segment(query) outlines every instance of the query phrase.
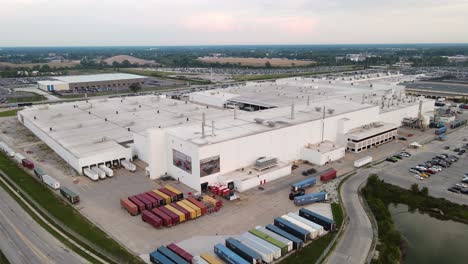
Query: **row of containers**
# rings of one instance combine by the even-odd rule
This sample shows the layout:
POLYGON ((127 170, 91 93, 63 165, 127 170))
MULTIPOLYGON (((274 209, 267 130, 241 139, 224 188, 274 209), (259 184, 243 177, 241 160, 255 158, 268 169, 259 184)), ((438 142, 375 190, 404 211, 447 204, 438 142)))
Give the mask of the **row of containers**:
POLYGON ((231 264, 247 264, 270 263, 281 258, 295 250, 302 248, 305 244, 324 235, 327 231, 331 232, 336 230, 336 225, 334 221, 321 215, 301 207, 298 214, 290 213, 274 219, 274 224, 269 224, 264 227, 259 226, 238 236, 226 238, 224 245, 219 243, 214 246, 214 252, 217 258, 207 253, 195 256, 174 244, 157 248, 154 252, 150 253, 150 262, 158 264, 184 264, 188 263, 197 264, 223 264, 223 262, 231 264))
POLYGON ((177 189, 169 185, 166 185, 161 188, 120 199, 121 207, 128 211, 129 214, 133 216, 140 214, 143 221, 148 223, 154 227, 159 228, 163 226, 172 226, 190 220, 195 219, 209 213, 216 212, 223 206, 222 201, 216 199, 209 196, 201 196, 197 198, 193 197, 184 197, 183 193, 177 189))
POLYGON ((0 150, 4 152, 7 156, 11 158, 20 164, 26 169, 33 170, 35 176, 42 182, 51 188, 55 190, 60 190, 60 194, 66 198, 70 203, 75 204, 80 201, 79 195, 78 195, 72 191, 65 187, 60 187, 60 182, 51 176, 45 173, 41 168, 37 166, 31 161, 27 159, 20 153, 15 153, 5 142, 0 142, 0 150))

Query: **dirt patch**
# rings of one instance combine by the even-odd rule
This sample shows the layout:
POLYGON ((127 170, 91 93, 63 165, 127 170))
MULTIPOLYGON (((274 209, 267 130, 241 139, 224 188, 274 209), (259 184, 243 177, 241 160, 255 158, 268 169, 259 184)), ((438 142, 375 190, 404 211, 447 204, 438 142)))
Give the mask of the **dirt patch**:
POLYGON ((268 61, 272 67, 287 67, 304 66, 312 64, 315 64, 315 61, 298 60, 294 60, 282 58, 251 58, 229 57, 202 57, 197 60, 208 63, 215 63, 217 62, 223 64, 229 63, 232 64, 239 64, 242 66, 265 67, 265 65, 268 61))
POLYGON ((142 59, 127 55, 118 55, 103 60, 106 64, 111 65, 115 62, 120 63, 124 62, 126 60, 130 62, 131 64, 148 65, 160 65, 154 61, 150 60, 146 60, 142 59))
POLYGON ((47 65, 52 68, 54 67, 58 68, 71 67, 75 67, 75 66, 80 64, 80 61, 65 61, 63 62, 59 62, 39 63, 17 63, 19 64, 14 63, 4 62, 0 62, 0 68, 10 67, 13 68, 17 68, 22 67, 31 68, 35 66, 38 66, 47 65))

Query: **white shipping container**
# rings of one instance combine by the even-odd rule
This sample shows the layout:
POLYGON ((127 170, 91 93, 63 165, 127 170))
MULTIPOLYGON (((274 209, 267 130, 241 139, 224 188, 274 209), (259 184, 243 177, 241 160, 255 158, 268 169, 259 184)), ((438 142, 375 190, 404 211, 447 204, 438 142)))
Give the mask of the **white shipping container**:
POLYGON ((288 247, 288 252, 292 250, 293 248, 293 244, 291 240, 289 240, 286 238, 271 231, 266 229, 266 228, 261 226, 257 226, 256 229, 265 234, 277 240, 282 243, 286 244, 288 247))
POLYGON ((371 162, 372 162, 373 158, 370 156, 366 156, 366 157, 359 159, 355 161, 354 162, 354 167, 357 167, 358 168, 367 164, 371 162))
POLYGON ((43 175, 42 178, 43 182, 47 185, 54 189, 58 189, 60 188, 60 184, 57 180, 52 177, 48 175, 43 175))
POLYGON ((94 168, 91 168, 91 170, 98 174, 99 178, 101 179, 105 179, 106 177, 106 176, 105 172, 100 169, 96 167, 92 167, 94 168))
POLYGON ((192 259, 192 264, 210 264, 204 260, 204 259, 199 256, 194 256, 192 259))
POLYGON ((14 156, 15 160, 19 163, 22 163, 22 160, 26 159, 25 158, 24 156, 19 153, 16 153, 14 156))
POLYGON ((9 148, 7 144, 3 142, 0 142, 0 149, 6 153, 8 157, 14 157, 15 153, 11 148, 9 148))
POLYGON ((99 165, 99 169, 103 170, 105 172, 106 176, 111 177, 115 176, 114 175, 114 174, 113 170, 108 167, 105 165, 99 165))
POLYGON ((310 236, 311 239, 313 239, 317 238, 318 232, 318 230, 314 229, 311 227, 305 224, 304 224, 297 220, 286 215, 284 215, 280 217, 310 232, 309 236, 310 236))
POLYGON ((256 242, 252 240, 242 236, 234 237, 234 238, 240 241, 247 246, 259 254, 264 262, 269 263, 273 261, 274 259, 274 251, 271 250, 256 242))
POLYGON ((320 236, 324 235, 324 231, 325 233, 323 226, 321 226, 307 219, 302 217, 297 214, 292 213, 288 213, 288 216, 301 222, 308 225, 313 228, 317 230, 318 232, 318 236, 320 236))
POLYGON ((250 239, 273 251, 273 255, 274 259, 279 259, 281 256, 281 249, 278 247, 256 236, 248 232, 242 234, 243 237, 250 239))
POLYGON ((99 179, 99 175, 95 172, 88 168, 87 168, 83 169, 83 171, 84 175, 88 177, 94 181, 98 180, 99 179))
POLYGON ((122 166, 127 170, 132 172, 136 171, 136 165, 130 162, 131 161, 122 160, 121 163, 122 166))

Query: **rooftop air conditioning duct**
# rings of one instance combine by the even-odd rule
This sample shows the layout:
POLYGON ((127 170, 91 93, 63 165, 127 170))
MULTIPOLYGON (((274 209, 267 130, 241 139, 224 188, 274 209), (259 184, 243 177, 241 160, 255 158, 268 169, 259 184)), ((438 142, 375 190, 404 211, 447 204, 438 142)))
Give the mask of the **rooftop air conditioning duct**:
POLYGON ((329 114, 333 114, 335 111, 335 109, 333 109, 329 108, 328 111, 329 114))
POLYGON ((275 122, 271 121, 268 121, 267 123, 269 127, 275 127, 275 122))
POLYGON ((319 107, 315 107, 316 112, 321 112, 321 109, 323 108, 319 107))
POLYGON ((255 118, 254 121, 259 124, 263 124, 264 120, 260 118, 255 118))

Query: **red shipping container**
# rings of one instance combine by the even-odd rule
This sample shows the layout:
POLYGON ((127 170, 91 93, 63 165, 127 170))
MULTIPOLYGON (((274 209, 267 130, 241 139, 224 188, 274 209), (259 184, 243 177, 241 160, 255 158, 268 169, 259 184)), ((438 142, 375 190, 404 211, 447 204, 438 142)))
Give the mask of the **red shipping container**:
POLYGON ((154 214, 163 220, 163 225, 166 226, 171 226, 172 224, 172 218, 157 208, 153 208, 152 211, 153 215, 154 214))
POLYGON ((165 188, 159 188, 158 190, 171 197, 171 201, 173 202, 178 201, 177 194, 174 193, 170 191, 165 188))
POLYGON ((145 210, 146 210, 145 204, 139 200, 136 196, 131 196, 127 198, 130 200, 128 201, 130 201, 136 205, 137 205, 138 209, 140 213, 145 210))
POLYGON ((202 215, 206 214, 206 206, 201 202, 192 197, 189 197, 185 199, 187 200, 201 209, 201 211, 202 215))
POLYGON ((159 207, 158 209, 170 217, 171 217, 172 221, 173 226, 174 225, 178 223, 179 223, 179 216, 173 212, 164 207, 159 207))
POLYGON ((193 256, 189 253, 183 249, 173 243, 170 244, 166 247, 181 257, 189 263, 192 263, 193 256))
POLYGON ((143 196, 140 194, 139 194, 135 196, 137 197, 136 198, 140 200, 140 201, 144 203, 147 210, 151 210, 153 207, 152 208, 152 203, 143 196))
POLYGON ((130 201, 126 198, 121 198, 120 201, 121 207, 125 209, 133 216, 137 215, 139 213, 138 206, 134 204, 134 203, 130 201))
POLYGON ((158 205, 159 203, 158 207, 164 205, 166 204, 164 203, 166 203, 164 198, 157 194, 152 191, 150 191, 145 194, 147 194, 154 198, 154 199, 158 200, 158 205))
POLYGON ((31 161, 27 159, 23 159, 22 162, 23 167, 25 167, 29 169, 34 169, 34 163, 31 161))
POLYGON ((148 223, 152 225, 153 227, 157 228, 161 227, 162 223, 162 219, 161 219, 155 215, 151 212, 146 210, 142 212, 142 219, 143 221, 148 223))
POLYGON ((334 169, 330 170, 320 175, 320 181, 327 182, 325 181, 329 181, 335 178, 336 178, 336 174, 337 174, 336 170, 332 170, 334 169))
POLYGON ((186 209, 175 203, 171 203, 170 205, 175 208, 181 212, 185 215, 185 219, 187 220, 191 219, 190 214, 190 212, 186 210, 186 209))
POLYGON ((152 208, 154 208, 159 206, 159 204, 158 200, 157 200, 151 196, 146 193, 142 193, 141 195, 145 198, 151 202, 152 206, 152 208))

